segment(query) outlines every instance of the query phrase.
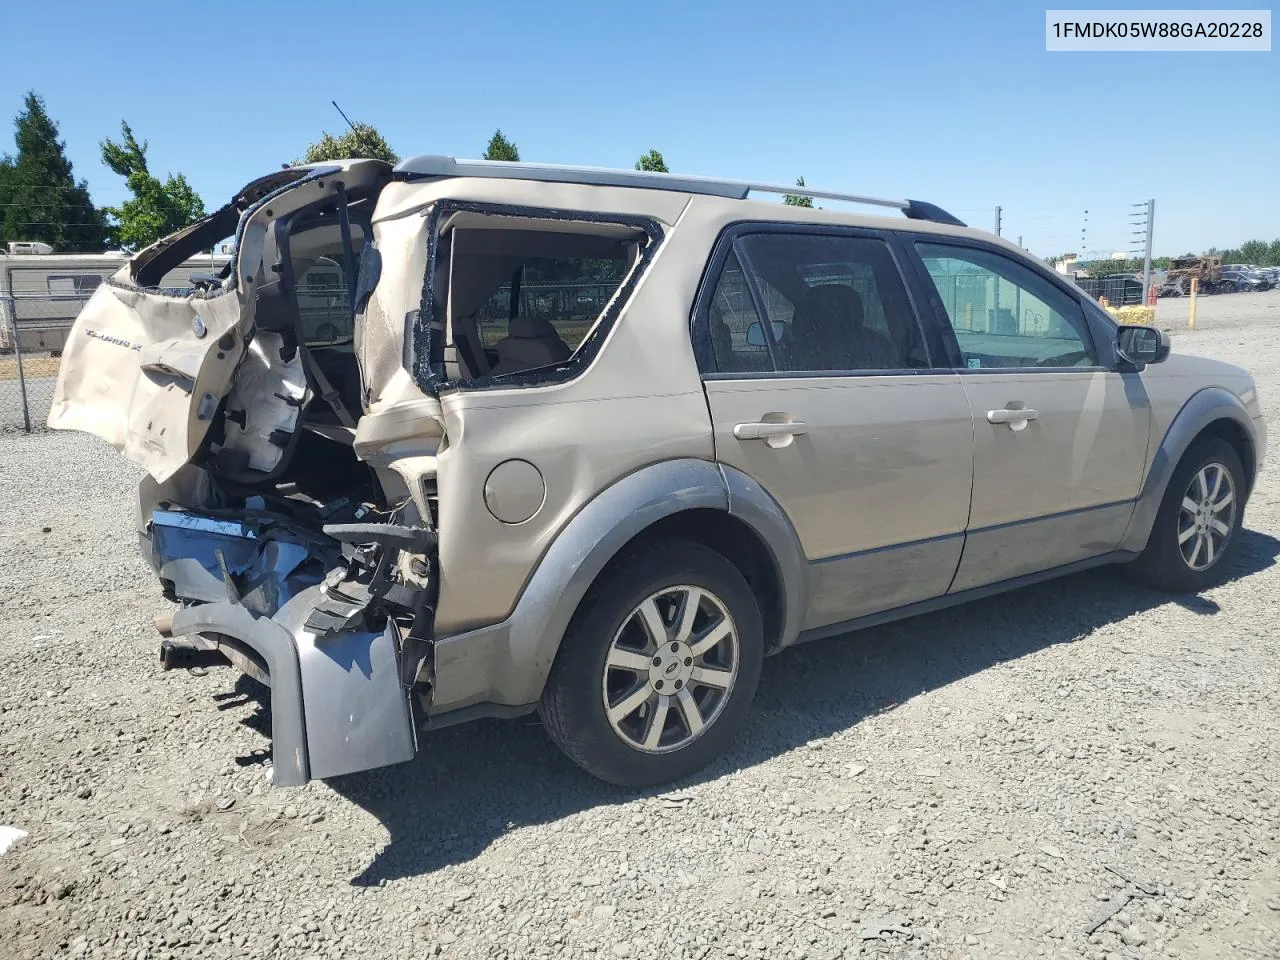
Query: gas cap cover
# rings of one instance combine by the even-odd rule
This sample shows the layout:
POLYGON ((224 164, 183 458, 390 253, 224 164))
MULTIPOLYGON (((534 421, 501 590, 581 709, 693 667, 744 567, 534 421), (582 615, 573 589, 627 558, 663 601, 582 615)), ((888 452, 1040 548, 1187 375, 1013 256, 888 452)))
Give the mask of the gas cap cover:
POLYGON ((498 464, 490 473, 484 485, 484 496, 487 508, 494 517, 503 523, 516 524, 527 521, 539 511, 545 499, 546 491, 544 479, 536 467, 526 460, 512 459, 498 464))

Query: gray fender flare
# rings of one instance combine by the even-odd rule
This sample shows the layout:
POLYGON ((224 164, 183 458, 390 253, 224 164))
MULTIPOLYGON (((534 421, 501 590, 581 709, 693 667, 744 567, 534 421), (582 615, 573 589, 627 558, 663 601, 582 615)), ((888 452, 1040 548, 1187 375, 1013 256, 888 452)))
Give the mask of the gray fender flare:
POLYGON ((1196 437, 1210 424, 1221 419, 1233 420, 1240 426, 1254 448, 1255 465, 1257 457, 1256 429, 1247 410, 1235 395, 1222 387, 1208 387, 1192 395, 1174 417, 1153 455, 1120 549, 1139 553, 1145 548, 1170 479, 1180 460, 1196 437))
POLYGON ((781 628, 776 647, 780 650, 794 643, 799 635, 808 605, 808 563, 798 536, 791 522, 775 499, 754 479, 733 467, 721 464, 720 468, 728 491, 730 514, 743 521, 761 537, 772 556, 780 587, 779 601, 782 606, 781 628))
POLYGON ((777 554, 779 572, 784 575, 783 594, 788 606, 787 622, 797 629, 801 612, 791 612, 791 588, 798 589, 795 558, 786 553, 798 542, 779 533, 780 509, 761 489, 735 470, 732 479, 714 462, 689 458, 661 462, 641 469, 616 481, 583 507, 558 534, 528 580, 510 616, 499 623, 436 640, 434 647, 434 680, 430 713, 432 717, 475 707, 477 715, 507 713, 500 708, 529 708, 539 700, 562 638, 585 593, 610 560, 634 537, 664 518, 693 509, 714 509, 734 513, 754 528, 777 554))

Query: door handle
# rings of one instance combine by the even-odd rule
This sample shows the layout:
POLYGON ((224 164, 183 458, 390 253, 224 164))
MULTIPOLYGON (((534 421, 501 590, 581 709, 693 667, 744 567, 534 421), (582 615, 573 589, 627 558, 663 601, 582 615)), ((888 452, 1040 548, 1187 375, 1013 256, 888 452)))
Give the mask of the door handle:
POLYGON ((1021 408, 1005 408, 994 410, 989 410, 986 415, 988 422, 994 424, 1015 424, 1038 419, 1038 413, 1035 409, 1021 408))
POLYGON ((787 422, 746 422, 735 424, 732 431, 735 438, 740 440, 763 439, 801 435, 807 434, 807 424, 801 421, 789 421, 787 422))

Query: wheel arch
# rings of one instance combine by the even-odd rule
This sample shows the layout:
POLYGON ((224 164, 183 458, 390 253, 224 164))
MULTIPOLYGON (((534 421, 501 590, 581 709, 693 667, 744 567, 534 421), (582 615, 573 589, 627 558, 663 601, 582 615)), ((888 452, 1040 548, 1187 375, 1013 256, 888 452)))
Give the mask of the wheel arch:
POLYGON ((1172 474, 1193 444, 1204 437, 1218 437, 1231 445, 1237 452, 1245 469, 1247 490, 1251 491, 1257 469, 1257 443, 1254 424, 1247 410, 1236 396, 1224 388, 1210 387, 1199 391, 1187 400, 1167 429, 1154 454, 1121 547, 1125 551, 1141 552, 1145 547, 1172 474))
POLYGON ((771 610, 762 612, 773 630, 771 650, 790 644, 798 633, 806 596, 803 559, 794 530, 779 507, 765 491, 740 472, 706 460, 687 458, 653 464, 620 478, 585 505, 558 534, 530 576, 511 614, 503 622, 435 640, 430 716, 466 710, 482 715, 513 707, 530 707, 538 701, 565 632, 592 584, 625 550, 647 539, 667 535, 693 539, 712 547, 737 566, 751 585, 767 591, 771 610))
POLYGON ((1233 447, 1239 458, 1244 469, 1247 489, 1251 492, 1254 484, 1257 470, 1255 445, 1252 436, 1237 420, 1221 416, 1204 427, 1193 440, 1193 444, 1202 438, 1215 437, 1223 440, 1233 447))

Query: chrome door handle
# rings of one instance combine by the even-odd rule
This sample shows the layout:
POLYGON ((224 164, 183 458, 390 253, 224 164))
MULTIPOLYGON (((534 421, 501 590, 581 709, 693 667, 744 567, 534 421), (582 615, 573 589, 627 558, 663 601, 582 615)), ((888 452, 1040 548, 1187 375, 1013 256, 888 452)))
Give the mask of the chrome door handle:
POLYGON ((740 440, 763 439, 793 436, 807 434, 807 425, 801 421, 790 421, 788 422, 747 422, 735 424, 732 431, 735 438, 740 440))
POLYGON ((988 422, 994 424, 1010 424, 1029 421, 1038 419, 1038 413, 1035 409, 1019 408, 1005 408, 996 410, 989 410, 986 415, 988 422))

